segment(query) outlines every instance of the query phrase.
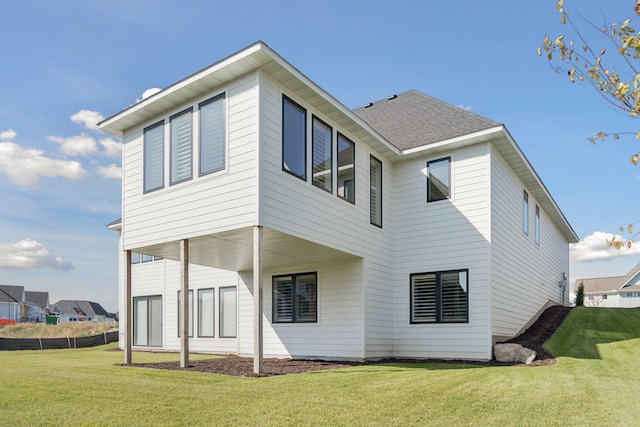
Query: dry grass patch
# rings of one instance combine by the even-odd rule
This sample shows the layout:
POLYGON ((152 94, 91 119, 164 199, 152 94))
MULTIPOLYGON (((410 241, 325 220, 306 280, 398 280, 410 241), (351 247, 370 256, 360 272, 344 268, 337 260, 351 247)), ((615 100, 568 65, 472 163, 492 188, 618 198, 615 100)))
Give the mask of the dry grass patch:
POLYGON ((70 322, 57 325, 50 325, 34 323, 25 323, 6 326, 0 329, 0 338, 52 338, 81 337, 97 335, 112 330, 117 329, 117 324, 100 322, 70 322))

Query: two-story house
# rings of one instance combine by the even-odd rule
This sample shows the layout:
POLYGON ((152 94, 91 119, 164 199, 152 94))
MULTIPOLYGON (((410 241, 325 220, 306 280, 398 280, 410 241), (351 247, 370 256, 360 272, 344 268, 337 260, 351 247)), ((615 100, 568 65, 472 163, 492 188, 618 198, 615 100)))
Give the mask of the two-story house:
POLYGON ((579 239, 527 159, 503 125, 412 90, 351 111, 260 41, 103 120, 101 129, 122 138, 122 218, 108 226, 121 232, 120 317, 125 363, 131 363, 131 348, 180 350, 183 366, 191 351, 253 355, 257 371, 263 356, 338 359, 411 358, 490 360, 494 341, 517 335, 547 306, 568 301, 564 279, 569 273, 569 244, 579 239))

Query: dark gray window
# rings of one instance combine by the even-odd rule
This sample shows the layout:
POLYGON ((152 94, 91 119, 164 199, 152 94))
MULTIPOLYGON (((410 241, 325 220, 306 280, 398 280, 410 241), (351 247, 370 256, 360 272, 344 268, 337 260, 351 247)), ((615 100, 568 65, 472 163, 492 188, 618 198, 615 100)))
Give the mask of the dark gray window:
POLYGON ((145 296, 143 297, 133 297, 133 318, 134 322, 133 329, 133 345, 138 346, 162 347, 162 296, 145 296))
POLYGON ((304 273, 291 275, 273 277, 273 291, 272 295, 273 313, 273 323, 310 323, 317 322, 317 273, 304 273))
POLYGON ((148 127, 144 131, 144 144, 143 153, 144 159, 143 163, 144 189, 145 193, 160 189, 164 187, 164 121, 160 122, 148 127))
POLYGON ((449 198, 451 194, 450 187, 450 157, 427 162, 427 201, 430 202, 442 200, 449 198))
POLYGON ((314 116, 313 118, 312 137, 312 149, 313 157, 312 161, 313 169, 313 185, 332 193, 332 161, 333 151, 332 128, 321 120, 314 116))
POLYGON ((282 150, 282 169, 287 172, 303 180, 306 180, 306 110, 296 103, 287 97, 283 95, 282 150))
POLYGON ((371 155, 370 160, 370 223, 382 228, 382 182, 383 184, 382 175, 382 162, 371 155))
POLYGON ((457 270, 453 271, 411 274, 410 279, 410 323, 468 323, 468 270, 457 270))
POLYGON ((219 338, 235 338, 237 334, 237 291, 236 287, 219 287, 220 315, 219 338))
POLYGON ((170 183, 174 184, 192 179, 192 112, 191 108, 175 115, 170 118, 171 133, 170 146, 170 183))
POLYGON ((535 242, 538 246, 540 243, 540 210, 538 205, 536 205, 535 210, 535 242))
POLYGON ((338 182, 337 187, 338 196, 343 199, 355 204, 355 144, 343 135, 338 132, 337 140, 338 152, 337 156, 338 166, 338 172, 337 176, 338 182))
POLYGON ((214 288, 210 288, 206 289, 198 289, 198 337, 214 337, 215 331, 214 325, 215 313, 215 292, 214 288))
POLYGON ((528 235, 529 227, 529 201, 528 194, 525 189, 523 193, 523 230, 524 234, 528 235))
POLYGON ((226 95, 222 94, 203 102, 199 105, 200 117, 199 175, 203 175, 221 170, 225 168, 226 147, 225 141, 224 100, 226 95))

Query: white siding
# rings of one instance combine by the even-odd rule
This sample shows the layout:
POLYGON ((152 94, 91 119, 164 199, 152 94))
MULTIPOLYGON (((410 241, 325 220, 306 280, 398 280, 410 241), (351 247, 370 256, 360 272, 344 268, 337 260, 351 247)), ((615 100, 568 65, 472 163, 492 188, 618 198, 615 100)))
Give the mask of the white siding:
POLYGON ((258 138, 258 99, 257 74, 253 73, 213 92, 200 96, 192 102, 158 116, 138 128, 127 131, 124 138, 123 155, 123 225, 124 247, 133 249, 153 244, 172 241, 256 224, 256 173, 257 169, 256 150, 258 138), (226 93, 227 159, 227 169, 198 178, 198 103, 222 92, 226 93), (193 145, 194 177, 188 181, 169 187, 169 129, 169 116, 190 107, 194 107, 193 122, 193 145), (165 188, 143 194, 142 154, 144 127, 165 119, 165 188))
MULTIPOLYGON (((261 120, 260 219, 264 226, 363 258, 367 267, 360 298, 365 307, 363 315, 366 319, 366 357, 389 357, 392 353, 392 258, 391 254, 393 215, 393 203, 391 182, 393 165, 378 153, 374 152, 301 97, 279 86, 267 74, 262 74, 260 82, 261 92, 260 104, 261 120), (335 175, 333 195, 312 185, 310 172, 306 182, 282 171, 281 148, 281 114, 283 93, 307 109, 308 154, 311 153, 311 114, 315 115, 330 125, 334 132, 334 144, 336 140, 336 132, 342 133, 355 143, 356 149, 355 183, 356 187, 355 205, 336 197, 335 175), (370 224, 369 199, 369 167, 371 154, 383 162, 383 229, 370 224)), ((309 154, 307 170, 311 170, 309 154)))
MULTIPOLYGON (((540 207, 540 246, 535 243, 535 208, 538 203, 496 150, 492 148, 492 160, 491 164, 492 182, 491 190, 492 202, 492 260, 491 264, 492 276, 492 332, 493 336, 513 336, 519 332, 535 314, 549 302, 562 303, 563 288, 559 288, 559 282, 562 278, 562 273, 569 275, 569 244, 544 211, 540 207), (523 231, 523 190, 529 192, 529 232, 526 236, 523 231)), ((565 293, 565 303, 568 303, 568 297, 565 293)))
POLYGON ((489 244, 490 227, 489 206, 489 146, 485 143, 450 152, 444 152, 438 155, 411 160, 395 165, 394 200, 395 204, 394 247, 394 291, 395 357, 473 359, 491 359, 489 328, 490 271, 489 266, 490 253, 489 244), (410 274, 441 271, 468 268, 469 322, 464 324, 410 324, 410 274), (427 161, 451 156, 451 199, 426 203, 426 177, 423 172, 427 161))

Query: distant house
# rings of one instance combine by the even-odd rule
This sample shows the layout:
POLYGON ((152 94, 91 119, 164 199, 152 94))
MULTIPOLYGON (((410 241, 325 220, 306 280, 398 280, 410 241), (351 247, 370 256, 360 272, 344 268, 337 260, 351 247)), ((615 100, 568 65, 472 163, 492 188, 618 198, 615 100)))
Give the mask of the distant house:
POLYGON ((71 322, 91 321, 98 322, 115 322, 115 319, 99 304, 91 301, 73 300, 61 300, 52 305, 52 313, 58 315, 60 323, 71 322))
POLYGON ((640 307, 640 262, 624 276, 597 278, 577 279, 575 285, 576 290, 580 285, 584 285, 584 305, 590 307, 621 307, 625 308, 640 307))
POLYGON ((46 322, 46 316, 49 311, 49 293, 47 292, 25 291, 25 297, 28 313, 28 322, 46 322))
POLYGON ((419 358, 492 359, 492 343, 516 336, 548 306, 568 301, 565 277, 569 274, 569 245, 579 239, 539 177, 504 125, 412 90, 351 111, 263 43, 259 41, 103 121, 100 129, 122 138, 122 218, 108 225, 120 233, 120 290, 121 342, 127 362, 132 347, 254 355, 258 371, 262 354, 277 357, 354 359, 419 358))
POLYGON ((26 321, 28 316, 25 300, 25 294, 24 287, 22 286, 0 285, 0 319, 11 321, 22 322, 26 321))

